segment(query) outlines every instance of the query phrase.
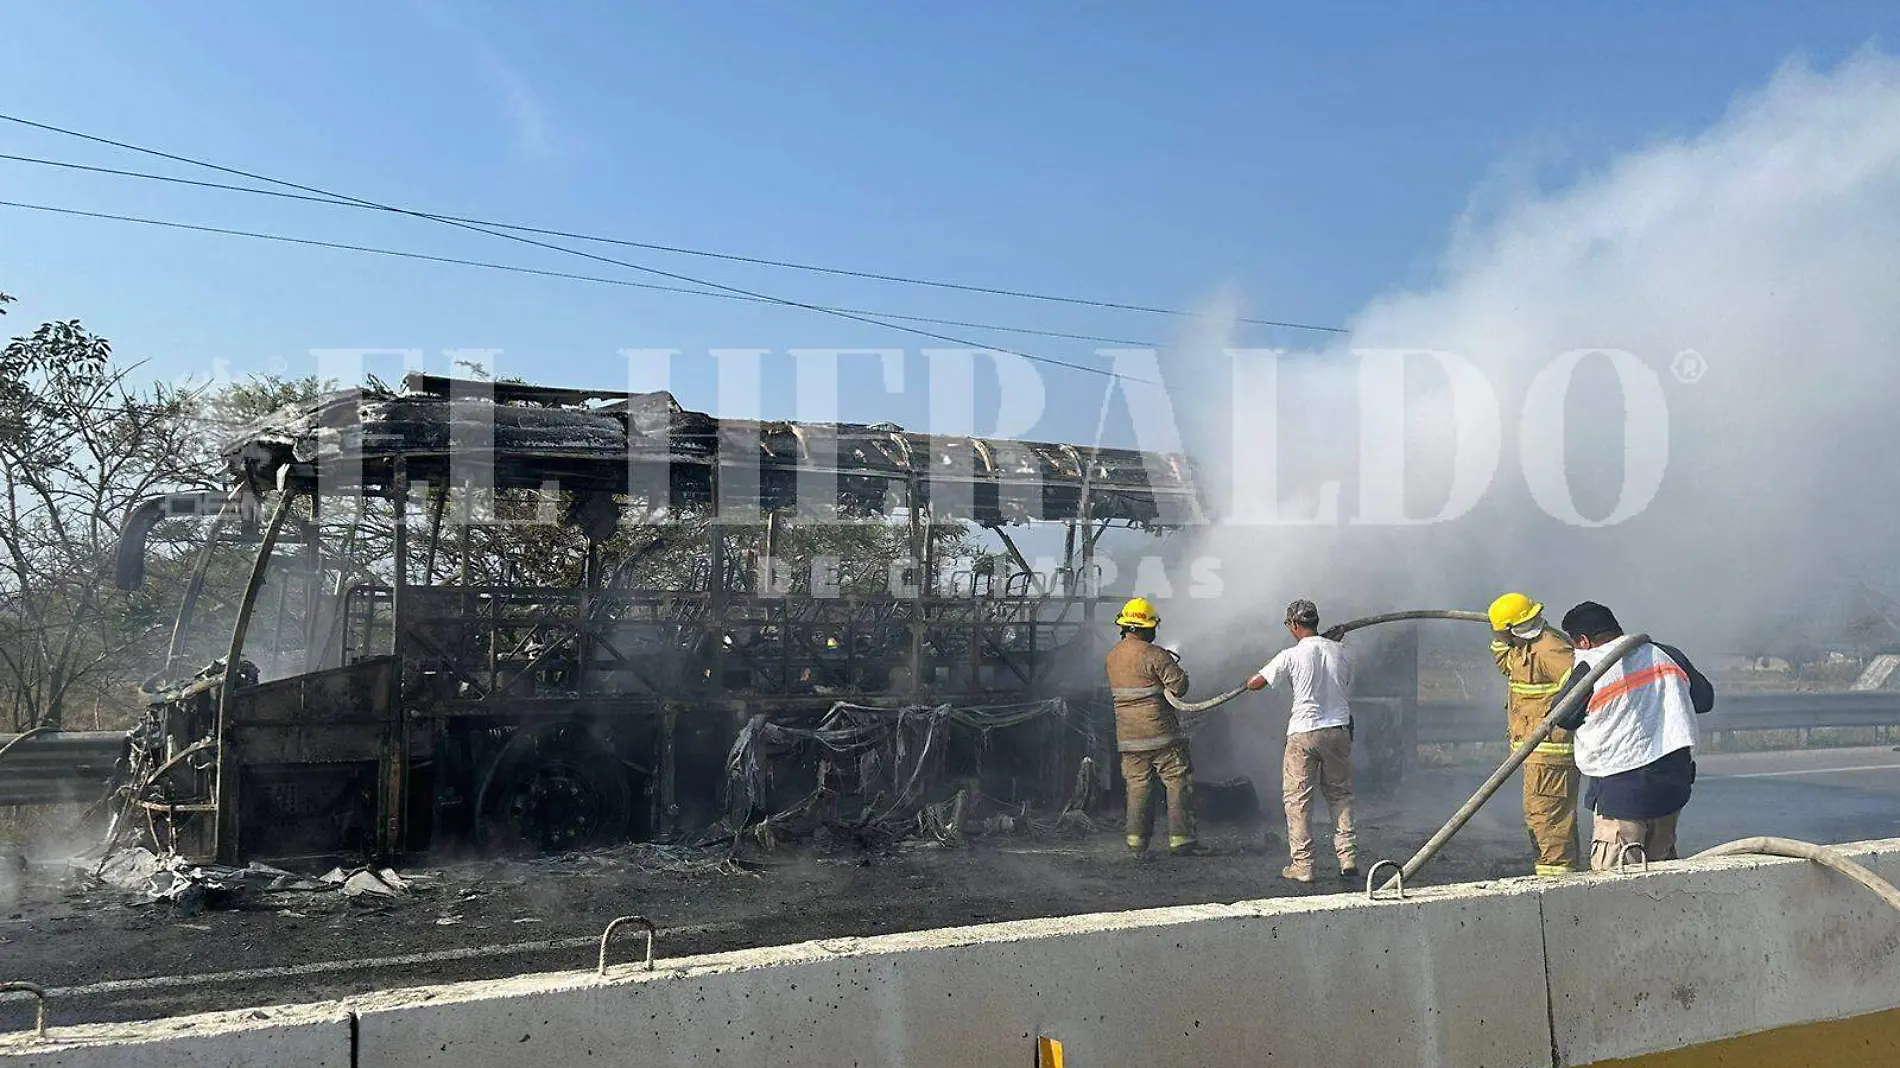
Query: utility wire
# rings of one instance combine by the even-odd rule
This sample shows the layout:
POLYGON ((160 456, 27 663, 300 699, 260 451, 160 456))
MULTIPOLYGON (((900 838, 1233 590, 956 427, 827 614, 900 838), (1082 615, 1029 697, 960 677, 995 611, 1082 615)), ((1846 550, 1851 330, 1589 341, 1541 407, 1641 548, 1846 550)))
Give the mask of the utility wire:
MULTIPOLYGON (((225 183, 213 182, 57 160, 0 153, 0 159, 74 170, 157 181, 217 190, 240 192, 288 200, 357 209, 365 207, 345 200, 225 183)), ((445 257, 429 257, 422 254, 336 243, 314 242, 320 246, 387 255, 436 259, 444 262, 675 293, 770 304, 777 302, 713 291, 661 285, 445 257)), ((826 309, 902 321, 992 330, 1061 339, 1154 348, 1159 346, 1155 341, 1076 333, 846 307, 822 306, 826 309)), ((311 243, 307 240, 279 235, 194 226, 187 224, 8 202, 10 206, 161 225, 270 240, 311 243)), ((453 221, 478 223, 482 220, 442 216, 453 221)), ((484 223, 506 229, 528 229, 499 223, 484 223)), ((589 238, 582 235, 560 235, 617 243, 608 238, 589 238)))
MULTIPOLYGON (((717 260, 846 277, 1079 306, 1189 318, 1207 318, 1206 314, 1183 310, 896 275, 647 242, 456 215, 410 212, 333 195, 302 195, 281 191, 27 156, 0 153, 0 159, 23 163, 336 206, 423 215, 435 220, 717 260)), ((1239 323, 1327 333, 1347 333, 1345 328, 1282 320, 1237 317, 1239 323)), ((124 148, 120 143, 0 114, 2 119, 124 148)), ((198 161, 166 156, 190 164, 198 161)))
POLYGON ((1120 375, 1111 370, 1036 355, 995 345, 984 345, 970 339, 793 300, 597 254, 517 234, 408 209, 386 205, 345 194, 159 150, 0 113, 1 120, 258 181, 351 202, 376 209, 424 219, 526 245, 577 256, 676 281, 728 292, 790 307, 795 307, 865 324, 884 327, 964 347, 992 350, 1055 366, 1060 366, 1106 377, 1160 386, 1159 382, 1120 375))
MULTIPOLYGON (((771 300, 709 290, 542 269, 518 265, 270 233, 0 199, 0 206, 48 213, 369 254, 654 291, 761 304, 777 304, 771 300)), ((872 310, 813 305, 821 310, 924 323, 1018 333, 1061 339, 1155 348, 1155 342, 997 324, 899 314, 872 310)))

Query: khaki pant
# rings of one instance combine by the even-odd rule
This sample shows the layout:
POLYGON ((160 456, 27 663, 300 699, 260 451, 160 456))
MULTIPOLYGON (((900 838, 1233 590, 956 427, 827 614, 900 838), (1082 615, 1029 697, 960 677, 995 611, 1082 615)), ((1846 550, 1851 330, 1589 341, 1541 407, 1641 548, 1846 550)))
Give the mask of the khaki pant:
POLYGON ((1152 819, 1151 809, 1152 779, 1158 776, 1166 793, 1170 849, 1195 842, 1196 836, 1192 812, 1192 768, 1188 746, 1183 743, 1149 751, 1120 753, 1127 802, 1126 819, 1127 844, 1132 848, 1145 848, 1149 839, 1152 819))
POLYGON ((1593 870, 1608 870, 1616 867, 1620 857, 1627 864, 1639 864, 1643 861, 1677 860, 1676 835, 1679 812, 1651 820, 1621 820, 1599 815, 1594 816, 1591 851, 1591 866, 1593 870), (1626 859, 1623 851, 1630 846, 1641 847, 1629 849, 1626 859))
POLYGON ((1315 790, 1324 796, 1334 821, 1333 849, 1342 870, 1356 869, 1356 843, 1352 812, 1353 786, 1352 775, 1351 736, 1346 727, 1335 727, 1289 735, 1283 761, 1283 799, 1286 813, 1292 870, 1298 877, 1311 878, 1313 871, 1312 843, 1309 826, 1309 815, 1315 790))
POLYGON ((1523 765, 1523 807, 1527 830, 1536 856, 1534 872, 1538 875, 1561 875, 1577 871, 1577 810, 1581 775, 1575 765, 1568 762, 1541 762, 1533 758, 1523 765))

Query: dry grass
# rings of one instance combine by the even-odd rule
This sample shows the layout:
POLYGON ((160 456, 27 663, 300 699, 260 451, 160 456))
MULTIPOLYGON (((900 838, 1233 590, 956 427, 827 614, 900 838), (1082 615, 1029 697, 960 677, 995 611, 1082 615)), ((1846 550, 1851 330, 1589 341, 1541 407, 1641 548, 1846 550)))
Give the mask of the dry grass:
POLYGON ((29 848, 37 843, 70 836, 75 825, 90 806, 86 804, 31 806, 0 806, 0 842, 8 842, 29 848))

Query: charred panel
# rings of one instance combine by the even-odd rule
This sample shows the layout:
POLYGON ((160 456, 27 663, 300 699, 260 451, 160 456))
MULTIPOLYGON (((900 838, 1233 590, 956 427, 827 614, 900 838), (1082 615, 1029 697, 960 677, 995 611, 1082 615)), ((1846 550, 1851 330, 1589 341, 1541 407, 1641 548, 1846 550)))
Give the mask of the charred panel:
POLYGON ((374 853, 377 765, 373 762, 318 764, 265 764, 244 767, 238 776, 243 851, 254 856, 282 857, 374 853))
POLYGON ((343 667, 279 680, 239 690, 233 699, 230 734, 233 752, 226 757, 248 765, 345 762, 377 759, 393 721, 389 708, 395 664, 395 658, 384 656, 343 667))

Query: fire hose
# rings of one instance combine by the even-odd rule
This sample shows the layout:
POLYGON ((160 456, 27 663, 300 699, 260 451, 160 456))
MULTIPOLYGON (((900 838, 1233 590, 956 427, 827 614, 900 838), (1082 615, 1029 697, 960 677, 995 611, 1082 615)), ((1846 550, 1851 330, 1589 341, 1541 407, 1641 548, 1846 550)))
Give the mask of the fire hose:
MULTIPOLYGON (((1528 756, 1556 729, 1558 724, 1593 693, 1596 681, 1630 652, 1650 641, 1646 633, 1620 638, 1599 663, 1592 668, 1553 707, 1549 714, 1451 818, 1379 889, 1399 887, 1427 864, 1521 766, 1528 756)), ((1697 859, 1742 855, 1762 855, 1805 859, 1829 868, 1864 886, 1896 909, 1900 909, 1900 890, 1836 849, 1796 840, 1760 835, 1727 843, 1696 854, 1697 859)))
POLYGON ((1573 686, 1531 733, 1516 746, 1508 758, 1452 816, 1400 869, 1381 889, 1401 886, 1435 856, 1517 770, 1531 754, 1579 704, 1589 698, 1598 679, 1634 649, 1648 642, 1648 634, 1638 634, 1620 638, 1600 661, 1573 686))
POLYGON ((1247 688, 1244 684, 1202 701, 1196 702, 1188 702, 1164 690, 1163 693, 1169 703, 1176 711, 1187 714, 1197 714, 1221 705, 1245 692, 1247 688))
MULTIPOLYGON (((1645 633, 1623 638, 1565 696, 1464 805, 1413 855, 1381 889, 1400 887, 1426 865, 1520 767, 1537 746, 1547 739, 1559 722, 1592 693, 1597 680, 1628 653, 1649 640, 1645 633)), ((1900 910, 1900 890, 1836 849, 1796 840, 1769 836, 1759 836, 1726 843, 1697 854, 1698 859, 1742 855, 1762 855, 1805 859, 1836 871, 1874 892, 1890 905, 1900 910)), ((1358 618, 1325 632, 1329 637, 1339 637, 1351 631, 1383 623, 1435 619, 1489 623, 1486 613, 1454 610, 1405 610, 1358 618)), ((1200 702, 1188 702, 1163 691, 1168 703, 1180 712, 1193 714, 1212 709, 1246 692, 1244 684, 1200 702)))
MULTIPOLYGON (((1486 613, 1454 610, 1405 610, 1364 617, 1339 625, 1324 632, 1330 636, 1341 636, 1351 631, 1383 623, 1431 619, 1440 619, 1489 623, 1486 613)), ((1202 701, 1190 702, 1164 691, 1167 702, 1178 712, 1193 714, 1210 710, 1246 692, 1247 688, 1244 684, 1202 701)))
POLYGON ((1849 878, 1870 890, 1895 909, 1900 909, 1900 890, 1836 849, 1802 841, 1770 836, 1760 836, 1733 841, 1696 854, 1696 859, 1743 855, 1761 855, 1805 859, 1829 868, 1849 878))

